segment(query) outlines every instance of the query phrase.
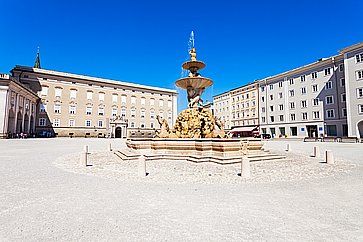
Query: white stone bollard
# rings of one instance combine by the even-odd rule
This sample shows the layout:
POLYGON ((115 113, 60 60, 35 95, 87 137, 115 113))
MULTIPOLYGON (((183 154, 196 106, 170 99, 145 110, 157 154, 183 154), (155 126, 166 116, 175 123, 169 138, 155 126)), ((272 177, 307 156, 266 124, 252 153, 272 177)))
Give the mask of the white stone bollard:
POLYGON ((313 152, 312 156, 318 158, 320 157, 320 150, 318 146, 314 146, 313 148, 313 152))
POLYGON ((286 147, 285 151, 288 151, 286 152, 290 151, 290 144, 287 144, 286 147))
POLYGON ((144 155, 142 155, 139 157, 138 170, 138 176, 141 177, 145 177, 146 175, 146 160, 144 155))
POLYGON ((80 163, 83 167, 83 165, 87 166, 88 154, 88 145, 85 145, 82 153, 80 159, 80 163))
POLYGON ((325 155, 325 162, 328 164, 334 164, 334 159, 333 154, 331 150, 326 150, 325 155))
POLYGON ((241 177, 244 178, 249 178, 251 176, 250 165, 250 160, 246 157, 242 157, 241 164, 241 177))
POLYGON ((112 151, 112 147, 111 143, 108 143, 107 148, 108 151, 112 151))

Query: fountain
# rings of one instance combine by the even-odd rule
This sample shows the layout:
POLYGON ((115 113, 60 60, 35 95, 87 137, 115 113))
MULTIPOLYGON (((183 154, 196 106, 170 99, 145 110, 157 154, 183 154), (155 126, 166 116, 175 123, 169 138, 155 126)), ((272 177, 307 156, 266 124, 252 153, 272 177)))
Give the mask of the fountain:
POLYGON ((149 159, 167 159, 188 160, 196 162, 214 162, 222 164, 240 162, 242 154, 261 152, 262 145, 261 140, 236 139, 228 138, 224 130, 224 122, 214 116, 209 108, 204 108, 201 96, 205 89, 213 85, 213 81, 206 77, 201 76, 198 71, 202 69, 206 66, 204 62, 197 60, 196 48, 194 46, 194 39, 193 44, 189 50, 190 60, 183 63, 182 68, 188 71, 188 76, 179 79, 175 82, 176 86, 186 90, 188 101, 188 108, 180 112, 172 129, 169 126, 166 120, 157 115, 157 119, 160 125, 160 130, 156 132, 155 138, 132 138, 127 140, 128 151, 121 152, 120 157, 124 159, 128 157, 136 157, 135 154, 143 155, 149 159))

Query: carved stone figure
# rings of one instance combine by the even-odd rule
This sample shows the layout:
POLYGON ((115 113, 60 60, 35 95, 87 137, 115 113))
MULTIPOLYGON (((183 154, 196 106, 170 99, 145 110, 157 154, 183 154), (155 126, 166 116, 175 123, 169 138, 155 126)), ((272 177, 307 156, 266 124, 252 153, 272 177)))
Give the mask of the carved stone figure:
POLYGON ((169 138, 170 134, 168 133, 170 132, 168 122, 167 123, 166 119, 162 118, 161 116, 157 115, 156 118, 160 125, 160 131, 157 131, 156 133, 156 137, 161 138, 169 138))

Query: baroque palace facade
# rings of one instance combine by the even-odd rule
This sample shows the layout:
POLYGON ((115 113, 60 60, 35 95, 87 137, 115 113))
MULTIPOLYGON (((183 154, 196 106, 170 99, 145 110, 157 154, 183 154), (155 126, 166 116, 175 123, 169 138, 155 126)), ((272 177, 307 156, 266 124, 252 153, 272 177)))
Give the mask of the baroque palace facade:
POLYGON ((336 55, 280 74, 262 79, 233 90, 214 96, 214 106, 216 115, 226 120, 226 128, 233 130, 246 130, 250 117, 245 115, 245 110, 233 102, 232 95, 236 90, 250 86, 257 86, 258 93, 256 102, 258 121, 255 125, 259 127, 260 133, 265 133, 275 137, 322 137, 331 136, 363 138, 363 42, 343 49, 336 55), (242 119, 236 123, 234 118, 237 111, 242 119), (227 124, 231 124, 230 128, 227 124))
POLYGON ((153 131, 160 126, 155 119, 157 115, 165 118, 171 126, 177 115, 177 92, 174 90, 87 76, 49 70, 40 68, 39 53, 34 67, 16 66, 11 71, 11 76, 7 75, 0 76, 0 95, 1 113, 0 120, 2 124, 1 137, 9 137, 19 133, 36 134, 40 136, 102 137, 109 137, 126 138, 130 131, 153 131))

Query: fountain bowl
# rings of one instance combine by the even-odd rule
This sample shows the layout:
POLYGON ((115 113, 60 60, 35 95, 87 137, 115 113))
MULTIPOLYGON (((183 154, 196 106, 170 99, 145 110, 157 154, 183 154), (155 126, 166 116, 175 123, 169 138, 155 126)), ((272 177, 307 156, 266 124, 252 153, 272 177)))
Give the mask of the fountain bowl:
POLYGON ((195 77, 187 77, 179 79, 175 82, 176 85, 181 88, 186 89, 189 87, 198 88, 205 88, 210 86, 213 85, 213 81, 211 79, 199 76, 195 77))
POLYGON ((203 69, 206 65, 205 63, 201 61, 196 60, 194 61, 189 61, 185 62, 182 64, 182 68, 186 70, 189 70, 194 68, 198 70, 203 69))

